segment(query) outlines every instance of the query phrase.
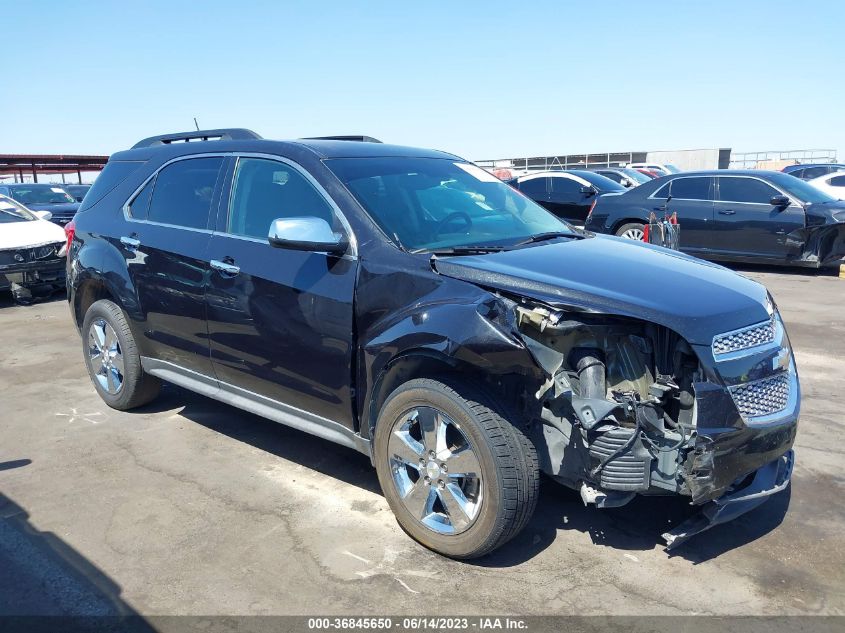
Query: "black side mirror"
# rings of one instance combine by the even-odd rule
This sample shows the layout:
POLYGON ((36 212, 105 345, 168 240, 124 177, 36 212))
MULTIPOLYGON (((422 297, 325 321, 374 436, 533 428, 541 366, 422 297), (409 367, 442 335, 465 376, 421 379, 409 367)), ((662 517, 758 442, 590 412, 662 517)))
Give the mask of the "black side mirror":
POLYGON ((587 185, 589 186, 582 186, 580 189, 580 193, 581 193, 589 197, 590 196, 594 195, 597 193, 596 189, 592 186, 587 185))
POLYGON ((791 200, 787 196, 783 195, 776 195, 771 198, 770 203, 773 207, 783 208, 787 207, 791 204, 791 200))

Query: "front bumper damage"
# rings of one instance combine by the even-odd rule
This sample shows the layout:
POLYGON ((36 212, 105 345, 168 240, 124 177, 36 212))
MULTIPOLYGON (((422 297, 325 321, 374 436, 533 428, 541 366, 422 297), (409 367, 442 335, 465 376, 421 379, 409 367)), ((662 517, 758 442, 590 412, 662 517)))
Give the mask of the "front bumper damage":
POLYGON ((754 509, 774 495, 786 489, 790 483, 794 460, 794 452, 791 448, 782 456, 759 469, 752 476, 744 478, 737 486, 722 496, 707 503, 702 507, 701 511, 678 526, 662 535, 667 544, 666 550, 671 550, 685 542, 691 537, 707 530, 716 525, 730 521, 754 509))
POLYGON ((542 470, 560 483, 580 491, 583 502, 605 508, 622 506, 638 495, 682 495, 701 510, 682 525, 664 535, 670 550, 691 537, 751 510, 788 485, 793 463, 792 447, 796 433, 801 392, 788 341, 778 315, 772 315, 766 343, 757 344, 761 324, 723 335, 720 344, 746 338, 755 342, 750 348, 722 354, 709 346, 691 345, 675 333, 643 322, 581 314, 568 319, 561 312, 535 307, 520 310, 520 329, 527 346, 549 378, 534 395, 541 404, 540 427, 534 434, 542 470), (787 393, 768 393, 768 381, 779 382, 782 377, 787 393), (772 408, 766 415, 745 409, 758 405, 772 408), (748 389, 761 391, 758 402, 749 401, 748 389))

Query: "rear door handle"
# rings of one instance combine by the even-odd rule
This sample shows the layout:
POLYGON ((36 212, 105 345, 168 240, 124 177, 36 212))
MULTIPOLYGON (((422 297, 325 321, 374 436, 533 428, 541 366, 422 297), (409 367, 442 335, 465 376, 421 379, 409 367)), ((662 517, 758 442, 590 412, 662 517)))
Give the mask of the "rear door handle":
POLYGON ((120 237, 120 241, 128 250, 133 251, 137 250, 140 246, 140 240, 131 237, 125 236, 120 237))
POLYGON ((239 274, 240 268, 232 263, 228 263, 224 261, 216 260, 211 260, 210 263, 211 268, 219 272, 224 275, 233 276, 239 274))
POLYGON ((725 210, 719 210, 718 213, 722 215, 735 215, 736 211, 729 209, 725 210))

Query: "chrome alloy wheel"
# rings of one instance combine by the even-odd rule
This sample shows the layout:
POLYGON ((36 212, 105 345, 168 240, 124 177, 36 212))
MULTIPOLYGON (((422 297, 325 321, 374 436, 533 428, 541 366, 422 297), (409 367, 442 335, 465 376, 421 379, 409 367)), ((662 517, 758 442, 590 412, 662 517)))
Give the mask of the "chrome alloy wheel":
POLYGON ((124 379, 124 362, 118 339, 114 330, 105 320, 100 318, 92 322, 88 334, 88 350, 91 367, 95 378, 103 389, 111 394, 115 394, 121 389, 124 379))
POLYGON ((481 465, 469 439, 455 422, 445 414, 432 407, 421 406, 408 411, 395 422, 388 443, 388 453, 393 483, 405 508, 426 527, 440 534, 458 534, 468 529, 478 516, 482 501, 482 484, 481 465))
POLYGON ((624 238, 638 241, 642 241, 644 236, 643 230, 638 228, 631 228, 622 233, 620 237, 624 238))

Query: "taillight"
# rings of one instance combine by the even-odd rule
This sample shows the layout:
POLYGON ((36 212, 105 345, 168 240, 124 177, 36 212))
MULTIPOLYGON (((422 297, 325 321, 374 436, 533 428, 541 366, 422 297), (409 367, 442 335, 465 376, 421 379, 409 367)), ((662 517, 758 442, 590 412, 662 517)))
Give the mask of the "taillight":
POLYGON ((71 245, 75 234, 75 223, 73 219, 65 225, 64 229, 66 237, 66 243, 62 253, 60 250, 59 255, 65 255, 69 254, 71 245))

